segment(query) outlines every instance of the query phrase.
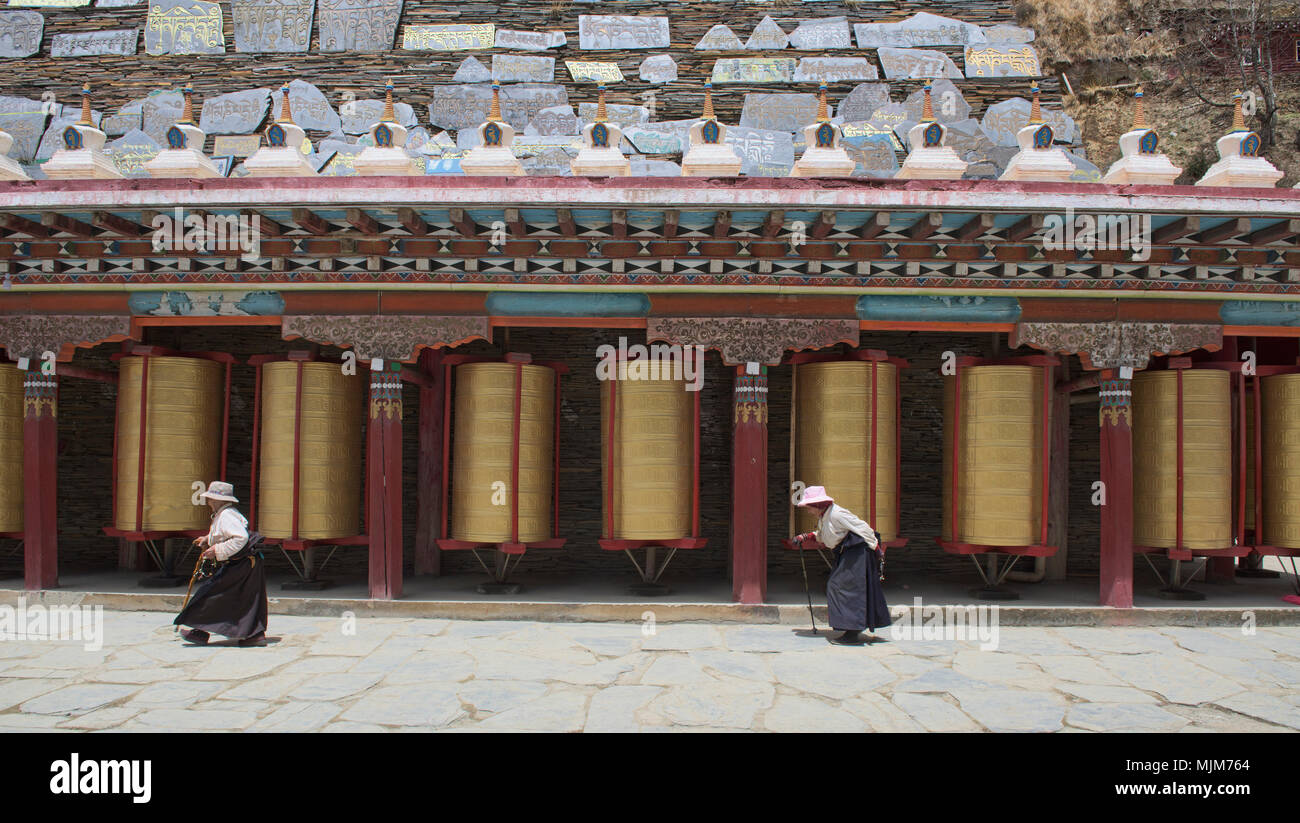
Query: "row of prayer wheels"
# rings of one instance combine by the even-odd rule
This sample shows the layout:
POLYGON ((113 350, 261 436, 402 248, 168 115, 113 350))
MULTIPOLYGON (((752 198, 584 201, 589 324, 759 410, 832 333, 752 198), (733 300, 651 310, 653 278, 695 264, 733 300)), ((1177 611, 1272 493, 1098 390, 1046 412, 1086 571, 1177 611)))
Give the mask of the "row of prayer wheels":
MULTIPOLYGON (((1230 369, 1188 362, 1139 373, 1133 378, 1134 540, 1138 547, 1203 551, 1226 550, 1241 542, 1240 528, 1254 529, 1257 544, 1300 549, 1300 368, 1265 367, 1250 381, 1230 369)), ((472 545, 537 544, 557 540, 560 364, 533 363, 528 357, 468 358, 454 365, 454 415, 447 430, 450 502, 444 538, 472 545)), ((1045 494, 1052 358, 1036 357, 994 362, 965 358, 944 382, 943 542, 994 549, 1045 544, 1045 494)), ((249 490, 258 529, 270 538, 324 540, 360 533, 365 382, 334 363, 259 357, 254 490, 249 490)), ((223 475, 230 356, 149 352, 120 354, 114 468, 113 529, 124 534, 175 534, 207 528, 207 510, 191 504, 194 483, 223 475)), ((791 425, 791 479, 825 486, 833 498, 870 521, 888 543, 899 538, 900 372, 906 364, 881 352, 853 352, 846 356, 804 355, 795 357, 791 425)), ((667 541, 698 538, 699 400, 680 376, 601 381, 602 536, 608 540, 667 541)), ((0 533, 22 533, 23 375, 7 364, 0 371, 0 533)), ((811 530, 812 515, 797 509, 791 529, 811 530)))

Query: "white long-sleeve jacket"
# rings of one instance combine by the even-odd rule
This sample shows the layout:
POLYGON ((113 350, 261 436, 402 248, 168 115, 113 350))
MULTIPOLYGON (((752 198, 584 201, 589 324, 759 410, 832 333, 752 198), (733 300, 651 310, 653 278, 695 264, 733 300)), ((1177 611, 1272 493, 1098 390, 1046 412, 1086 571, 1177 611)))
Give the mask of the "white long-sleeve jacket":
POLYGON ((827 548, 835 548, 851 532, 861 535, 870 550, 877 548, 877 541, 873 530, 869 524, 859 518, 847 509, 836 504, 831 504, 820 518, 816 535, 819 542, 827 548))
POLYGON ((244 547, 249 537, 246 518, 231 504, 227 504, 212 515, 212 521, 207 538, 207 545, 214 550, 217 560, 223 561, 228 559, 244 547))

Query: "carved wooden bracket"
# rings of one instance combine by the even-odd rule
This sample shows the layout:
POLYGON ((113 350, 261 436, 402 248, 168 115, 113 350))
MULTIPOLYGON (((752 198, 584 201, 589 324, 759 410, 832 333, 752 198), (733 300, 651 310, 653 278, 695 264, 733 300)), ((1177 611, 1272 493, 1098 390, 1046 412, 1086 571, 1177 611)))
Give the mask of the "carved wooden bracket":
POLYGON ((787 350, 795 351, 824 348, 843 342, 856 346, 859 341, 859 322, 855 319, 741 318, 734 317, 652 317, 647 319, 647 340, 683 345, 699 345, 719 351, 725 364, 736 365, 754 362, 778 366, 787 350))
POLYGON ((282 337, 289 339, 301 337, 320 344, 352 348, 360 359, 382 358, 388 360, 412 362, 422 348, 453 347, 475 339, 492 339, 487 316, 468 315, 454 316, 390 315, 300 315, 282 317, 282 337))
POLYGON ((1079 354, 1084 368, 1093 370, 1126 367, 1145 369, 1152 355, 1180 354, 1200 349, 1215 351, 1222 347, 1222 326, 1211 324, 1174 324, 1116 321, 1089 323, 1047 322, 1019 322, 1010 336, 1009 345, 1013 348, 1026 345, 1054 354, 1079 354))
POLYGON ((47 352, 53 351, 59 361, 69 361, 76 347, 89 348, 101 343, 125 340, 131 337, 131 317, 126 315, 66 315, 12 314, 0 316, 0 346, 4 347, 10 360, 17 361, 24 356, 37 361, 47 352))

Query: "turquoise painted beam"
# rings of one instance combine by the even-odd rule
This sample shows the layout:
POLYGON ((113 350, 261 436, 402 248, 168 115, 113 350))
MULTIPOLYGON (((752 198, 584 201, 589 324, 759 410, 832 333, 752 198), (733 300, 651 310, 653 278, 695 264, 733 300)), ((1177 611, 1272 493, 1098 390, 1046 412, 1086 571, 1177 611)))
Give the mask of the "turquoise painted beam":
POLYGON ((1018 299, 1010 297, 954 296, 898 295, 863 295, 857 302, 856 311, 859 319, 865 321, 919 322, 962 322, 1005 323, 1018 321, 1021 311, 1018 299))
POLYGON ((493 292, 487 297, 486 304, 487 313, 492 316, 553 317, 647 317, 650 309, 650 301, 647 295, 640 293, 528 292, 493 292))
POLYGON ((1219 314, 1225 325, 1258 326, 1300 326, 1300 302, 1281 302, 1234 300, 1221 303, 1219 314))
POLYGON ((271 316, 284 314, 285 305, 282 295, 274 291, 176 291, 132 292, 128 298, 128 305, 133 315, 156 316, 271 316))

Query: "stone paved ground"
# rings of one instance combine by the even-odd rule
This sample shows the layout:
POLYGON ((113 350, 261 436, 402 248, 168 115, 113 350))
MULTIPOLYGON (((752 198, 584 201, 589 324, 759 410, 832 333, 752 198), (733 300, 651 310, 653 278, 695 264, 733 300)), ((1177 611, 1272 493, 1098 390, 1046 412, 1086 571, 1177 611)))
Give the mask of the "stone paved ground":
POLYGON ((168 614, 105 613, 104 648, 87 652, 79 642, 0 641, 0 730, 187 730, 341 731, 475 730, 612 731, 639 730, 906 731, 1024 730, 1041 731, 1280 731, 1300 729, 1300 628, 1260 628, 1251 637, 1227 628, 1002 628, 997 651, 981 651, 975 641, 895 640, 855 649, 794 636, 789 625, 660 624, 648 635, 641 624, 491 622, 359 617, 352 635, 339 618, 272 617, 272 634, 283 640, 265 648, 189 647, 171 632, 168 614))

